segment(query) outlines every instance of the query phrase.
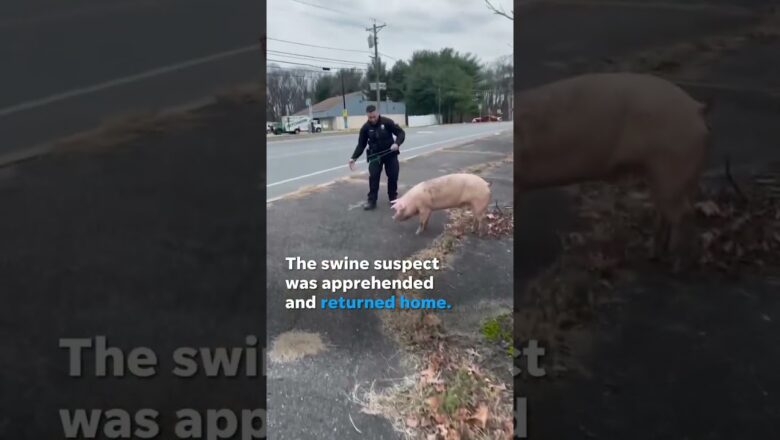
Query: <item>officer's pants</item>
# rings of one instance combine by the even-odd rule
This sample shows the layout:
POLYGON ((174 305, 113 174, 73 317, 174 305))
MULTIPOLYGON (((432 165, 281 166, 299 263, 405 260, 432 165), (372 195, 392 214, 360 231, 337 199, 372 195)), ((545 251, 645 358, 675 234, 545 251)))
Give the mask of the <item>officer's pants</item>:
POLYGON ((394 200, 397 196, 397 185, 399 173, 399 167, 398 154, 388 153, 369 163, 369 184, 370 190, 368 194, 368 201, 377 202, 381 174, 383 165, 387 176, 387 188, 389 200, 394 200))

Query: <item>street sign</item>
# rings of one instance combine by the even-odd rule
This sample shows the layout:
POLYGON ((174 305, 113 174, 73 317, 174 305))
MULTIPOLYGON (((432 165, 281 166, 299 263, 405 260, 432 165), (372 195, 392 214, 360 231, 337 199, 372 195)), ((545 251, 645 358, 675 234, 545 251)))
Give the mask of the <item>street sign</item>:
POLYGON ((307 98, 305 102, 305 103, 307 106, 311 105, 311 101, 310 98, 307 98))
MULTIPOLYGON (((379 84, 379 89, 382 90, 386 90, 386 83, 382 83, 384 82, 380 83, 379 84)), ((374 82, 370 83, 370 90, 376 90, 376 84, 377 83, 374 82)))
POLYGON ((342 116, 344 117, 348 117, 348 111, 345 109, 343 109, 342 112, 342 116))

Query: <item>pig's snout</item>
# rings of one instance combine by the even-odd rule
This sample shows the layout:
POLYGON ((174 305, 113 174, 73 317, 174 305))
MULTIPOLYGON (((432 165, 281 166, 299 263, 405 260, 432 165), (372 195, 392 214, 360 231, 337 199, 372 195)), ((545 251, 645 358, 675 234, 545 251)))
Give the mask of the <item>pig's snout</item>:
POLYGON ((404 199, 397 199, 390 203, 392 208, 395 212, 392 217, 394 221, 402 221, 406 220, 412 216, 408 214, 409 209, 406 202, 404 199))

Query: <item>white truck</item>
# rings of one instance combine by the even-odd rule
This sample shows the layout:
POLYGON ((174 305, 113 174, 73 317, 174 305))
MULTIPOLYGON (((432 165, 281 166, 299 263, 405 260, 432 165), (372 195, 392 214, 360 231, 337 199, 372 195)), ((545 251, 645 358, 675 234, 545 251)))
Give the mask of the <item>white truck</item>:
POLYGON ((278 135, 284 133, 297 134, 303 131, 306 132, 313 132, 318 133, 322 131, 322 126, 318 119, 313 119, 306 116, 283 116, 281 122, 277 123, 274 129, 274 133, 278 135))

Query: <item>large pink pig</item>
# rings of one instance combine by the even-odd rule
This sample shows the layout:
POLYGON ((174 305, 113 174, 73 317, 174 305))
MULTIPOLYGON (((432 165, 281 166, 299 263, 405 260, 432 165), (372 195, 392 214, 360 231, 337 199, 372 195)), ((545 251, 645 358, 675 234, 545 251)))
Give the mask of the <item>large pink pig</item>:
POLYGON ((522 92, 517 98, 515 117, 519 128, 518 167, 515 183, 520 190, 566 185, 589 180, 611 181, 627 174, 638 175, 647 179, 658 213, 654 256, 680 246, 682 237, 681 225, 690 218, 692 197, 695 193, 708 148, 710 133, 705 117, 707 106, 695 100, 673 83, 650 75, 626 73, 583 74, 522 92))
POLYGON ((426 229, 429 218, 433 211, 452 208, 466 207, 470 208, 474 216, 474 230, 481 230, 482 222, 491 198, 490 184, 480 177, 473 174, 460 173, 456 174, 449 174, 422 182, 416 185, 400 197, 392 202, 392 207, 395 211, 393 219, 397 221, 404 221, 418 214, 420 223, 416 233, 418 235, 426 229))

